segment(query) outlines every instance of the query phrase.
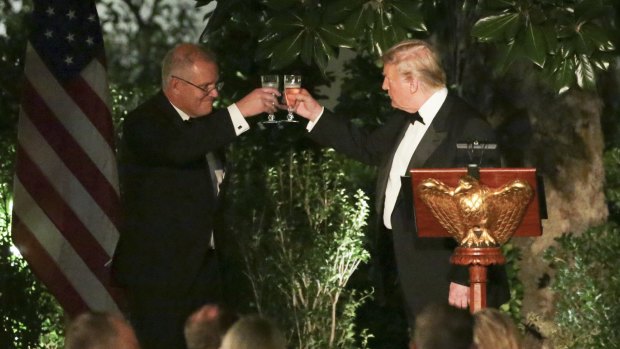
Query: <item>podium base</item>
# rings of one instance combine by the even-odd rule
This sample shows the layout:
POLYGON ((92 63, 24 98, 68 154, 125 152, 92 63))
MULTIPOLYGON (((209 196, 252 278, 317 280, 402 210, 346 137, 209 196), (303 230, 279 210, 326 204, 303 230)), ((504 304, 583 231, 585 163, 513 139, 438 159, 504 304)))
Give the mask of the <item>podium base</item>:
POLYGON ((487 266, 497 264, 504 264, 506 261, 499 247, 477 248, 457 247, 450 259, 451 263, 457 265, 464 265, 469 266, 470 286, 470 295, 469 308, 472 313, 486 307, 486 300, 487 266))

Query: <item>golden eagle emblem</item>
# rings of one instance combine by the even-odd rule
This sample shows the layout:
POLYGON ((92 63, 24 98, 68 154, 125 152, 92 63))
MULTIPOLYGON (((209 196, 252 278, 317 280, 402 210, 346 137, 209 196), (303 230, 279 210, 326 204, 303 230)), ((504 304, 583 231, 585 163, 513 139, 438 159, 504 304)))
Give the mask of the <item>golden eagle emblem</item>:
POLYGON ((484 247, 499 246, 507 242, 517 229, 533 196, 533 190, 527 182, 520 180, 516 180, 496 189, 492 189, 480 184, 475 178, 467 175, 460 178, 457 188, 452 188, 439 181, 432 179, 427 179, 421 182, 418 187, 418 194, 423 202, 429 207, 433 215, 446 230, 456 239, 460 246, 471 247, 484 247))

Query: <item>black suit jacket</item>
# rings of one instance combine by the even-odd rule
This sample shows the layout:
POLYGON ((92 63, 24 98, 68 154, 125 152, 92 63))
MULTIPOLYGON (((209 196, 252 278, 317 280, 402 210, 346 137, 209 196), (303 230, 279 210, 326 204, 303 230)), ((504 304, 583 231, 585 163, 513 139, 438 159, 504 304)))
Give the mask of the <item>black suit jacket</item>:
POLYGON ((211 181, 210 172, 205 156, 208 152, 217 151, 234 140, 236 136, 228 111, 220 110, 206 116, 183 121, 163 93, 160 92, 128 115, 125 119, 121 144, 119 169, 124 217, 124 223, 113 265, 114 274, 117 281, 123 286, 169 287, 171 291, 181 292, 187 288, 198 271, 209 245, 218 200, 211 181))
MULTIPOLYGON (((449 258, 456 243, 451 239, 418 239, 414 222, 409 185, 401 188, 391 219, 395 254, 402 291, 407 303, 408 313, 411 319, 429 302, 443 302, 447 300, 449 281, 467 285, 468 279, 467 268, 454 267, 449 264, 449 258)), ((378 176, 375 196, 378 216, 382 218, 386 186, 394 155, 409 125, 409 118, 407 112, 397 111, 383 125, 374 131, 365 131, 354 126, 347 120, 333 114, 326 110, 310 133, 311 138, 324 145, 330 146, 338 151, 367 164, 378 166, 378 176)), ((476 141, 495 141, 494 132, 480 114, 459 98, 449 94, 416 149, 409 163, 409 168, 445 168, 466 166, 469 161, 467 154, 456 149, 456 142, 476 141)), ((492 268, 489 275, 491 279, 488 289, 489 305, 497 306, 506 301, 509 296, 504 268, 492 268)), ((490 153, 485 156, 486 161, 482 165, 499 165, 499 157, 497 153, 490 153)))

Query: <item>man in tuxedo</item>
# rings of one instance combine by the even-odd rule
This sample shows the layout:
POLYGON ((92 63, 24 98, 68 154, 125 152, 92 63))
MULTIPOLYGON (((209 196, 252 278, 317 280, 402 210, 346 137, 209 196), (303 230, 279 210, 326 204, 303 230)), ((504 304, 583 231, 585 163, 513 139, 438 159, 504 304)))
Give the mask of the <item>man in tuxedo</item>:
MULTIPOLYGON (((386 52, 382 58, 384 64, 382 89, 387 92, 396 111, 380 128, 368 131, 355 127, 346 118, 340 117, 325 109, 304 89, 297 96, 296 112, 309 120, 308 127, 310 137, 319 143, 331 147, 357 160, 379 167, 376 194, 377 213, 382 222, 381 226, 391 232, 400 285, 405 302, 409 323, 413 324, 416 316, 426 305, 437 302, 447 302, 456 307, 467 308, 469 299, 468 273, 466 268, 449 265, 449 258, 456 244, 452 239, 419 239, 416 233, 410 188, 402 185, 409 179, 402 179, 413 168, 444 168, 466 166, 469 161, 467 153, 463 154, 456 147, 456 142, 493 142, 495 137, 490 125, 472 108, 461 99, 447 91, 445 74, 434 50, 427 42, 417 40, 407 40, 396 45, 386 52)), ((504 267, 489 269, 488 305, 498 306, 510 299, 504 267)), ((486 153, 483 165, 498 165, 500 157, 496 154, 486 153)))
POLYGON ((256 89, 226 109, 213 111, 213 102, 219 96, 218 69, 214 56, 200 46, 192 44, 180 44, 168 52, 162 63, 162 90, 127 116, 124 122, 120 151, 120 176, 124 221, 122 232, 113 263, 114 276, 118 283, 126 289, 130 319, 144 348, 185 348, 183 333, 184 321, 193 310, 206 303, 217 303, 220 299, 220 277, 218 272, 217 241, 213 234, 213 223, 218 207, 218 194, 225 172, 221 154, 224 147, 250 128, 245 117, 276 110, 278 90, 269 88, 256 89))

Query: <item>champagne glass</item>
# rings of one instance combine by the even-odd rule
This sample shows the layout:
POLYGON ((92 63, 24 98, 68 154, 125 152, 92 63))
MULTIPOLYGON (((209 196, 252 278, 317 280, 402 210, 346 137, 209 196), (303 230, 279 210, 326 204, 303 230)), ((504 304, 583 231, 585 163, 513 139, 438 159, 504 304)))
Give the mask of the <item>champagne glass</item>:
POLYGON ((295 95, 299 93, 301 88, 302 75, 284 75, 284 93, 288 111, 286 122, 299 122, 296 120, 294 120, 293 112, 296 100, 295 99, 295 95))
MULTIPOLYGON (((279 75, 261 75, 261 86, 264 87, 279 89, 279 85, 280 81, 279 75)), ((275 116, 273 112, 268 114, 268 118, 267 120, 262 122, 268 124, 279 123, 279 121, 275 120, 275 116)))

